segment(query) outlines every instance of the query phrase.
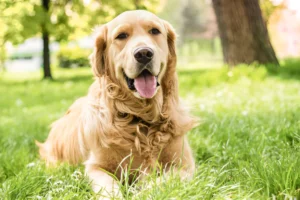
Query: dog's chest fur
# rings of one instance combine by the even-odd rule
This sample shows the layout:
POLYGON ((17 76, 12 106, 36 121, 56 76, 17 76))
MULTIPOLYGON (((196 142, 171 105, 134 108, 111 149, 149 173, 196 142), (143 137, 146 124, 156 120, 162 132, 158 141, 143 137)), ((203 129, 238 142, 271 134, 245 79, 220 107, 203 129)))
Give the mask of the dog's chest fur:
POLYGON ((116 173, 116 175, 120 177, 122 169, 126 169, 142 171, 156 169, 160 154, 167 144, 172 140, 173 136, 172 131, 169 130, 172 123, 160 120, 151 123, 143 121, 142 119, 132 115, 119 113, 113 120, 117 121, 113 126, 111 130, 114 134, 108 136, 107 140, 112 142, 108 144, 108 148, 102 152, 102 157, 107 157, 103 154, 110 154, 109 163, 105 163, 108 165, 101 166, 106 170, 112 173, 116 173), (126 123, 117 123, 121 121, 119 120, 128 122, 126 123))
MULTIPOLYGON (((113 145, 125 150, 135 150, 144 157, 148 157, 159 153, 175 134, 174 126, 172 120, 164 115, 162 112, 163 103, 162 98, 162 92, 160 89, 158 92, 155 99, 147 100, 137 100, 131 96, 129 96, 117 87, 113 86, 108 87, 111 89, 102 91, 97 90, 96 96, 98 106, 92 108, 96 109, 97 116, 101 116, 99 120, 101 128, 97 129, 103 133, 98 133, 104 136, 108 146, 113 145), (113 93, 118 90, 117 96, 113 93)), ((100 85, 108 85, 105 81, 100 85)))
MULTIPOLYGON (((125 130, 123 126, 117 128, 120 130, 123 129, 121 136, 123 141, 125 145, 119 147, 125 150, 131 149, 129 150, 136 152, 145 159, 152 159, 156 160, 160 152, 169 142, 172 138, 173 134, 170 128, 171 123, 166 121, 160 120, 150 123, 143 120, 135 116, 131 116, 132 120, 130 120, 126 126, 125 130)), ((128 118, 127 114, 124 115, 128 118)), ((118 126, 118 124, 115 125, 118 126)))
POLYGON ((95 84, 92 88, 93 92, 90 92, 92 98, 88 113, 95 113, 91 115, 98 120, 97 127, 94 132, 97 137, 100 141, 99 146, 107 147, 116 153, 116 164, 120 164, 125 157, 134 157, 134 164, 138 167, 146 162, 149 167, 159 159, 159 154, 174 137, 178 136, 178 134, 175 130, 175 123, 170 115, 164 113, 163 108, 164 107, 162 90, 159 90, 155 99, 147 100, 138 100, 125 93, 113 84, 107 84, 105 79, 100 79, 100 87, 96 87, 99 84, 95 84))

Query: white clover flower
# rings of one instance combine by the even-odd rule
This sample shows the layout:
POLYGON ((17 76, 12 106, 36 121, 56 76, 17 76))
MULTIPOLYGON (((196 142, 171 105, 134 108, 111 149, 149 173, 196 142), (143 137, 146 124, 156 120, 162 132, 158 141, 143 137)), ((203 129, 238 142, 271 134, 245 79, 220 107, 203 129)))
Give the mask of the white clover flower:
POLYGON ((56 185, 60 185, 64 182, 60 180, 58 182, 57 180, 54 184, 56 187, 56 185))
POLYGON ((49 183, 53 177, 54 176, 51 176, 45 180, 47 181, 45 182, 49 183))
POLYGON ((51 191, 47 194, 46 198, 47 200, 52 200, 53 198, 51 194, 52 192, 51 191), (50 193, 51 192, 51 193, 50 193), (49 194, 50 193, 50 194, 49 194))
POLYGON ((76 187, 72 185, 66 185, 65 188, 76 189, 76 187))
POLYGON ((33 162, 30 163, 26 165, 28 166, 25 167, 30 168, 35 166, 35 163, 33 162))
POLYGON ((76 170, 76 172, 75 170, 71 176, 73 179, 78 180, 82 175, 82 173, 78 170, 76 170))
POLYGON ((56 189, 53 190, 57 193, 60 193, 64 191, 64 189, 62 188, 58 188, 56 189))
POLYGON ((199 106, 201 110, 205 110, 206 106, 204 104, 200 104, 200 106, 199 106))
POLYGON ((222 97, 223 95, 223 91, 218 91, 216 94, 217 97, 222 97))
POLYGON ((248 114, 248 111, 244 110, 243 112, 242 110, 242 115, 245 116, 249 115, 248 114))
POLYGON ((23 105, 23 101, 21 99, 17 99, 15 103, 18 107, 22 106, 23 105))

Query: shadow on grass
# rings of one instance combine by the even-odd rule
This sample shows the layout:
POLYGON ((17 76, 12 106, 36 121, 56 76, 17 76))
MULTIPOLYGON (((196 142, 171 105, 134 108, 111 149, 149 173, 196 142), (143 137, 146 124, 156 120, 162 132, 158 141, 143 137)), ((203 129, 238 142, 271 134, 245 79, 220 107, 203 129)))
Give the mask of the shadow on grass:
POLYGON ((55 76, 54 79, 50 79, 34 78, 30 78, 22 79, 18 80, 17 78, 15 79, 8 80, 4 79, 0 79, 0 83, 5 85, 8 86, 18 86, 30 84, 39 84, 43 82, 61 83, 68 82, 92 82, 93 80, 93 76, 89 74, 84 74, 80 75, 76 74, 69 75, 68 76, 64 75, 55 76))
POLYGON ((220 69, 199 69, 195 68, 197 69, 181 69, 177 70, 177 71, 179 78, 183 76, 183 77, 186 76, 193 77, 191 78, 197 77, 201 77, 208 73, 208 72, 210 73, 214 73, 220 71, 220 69))
POLYGON ((180 85, 182 85, 190 87, 197 87, 197 85, 206 86, 210 86, 218 84, 222 82, 226 82, 228 81, 228 77, 227 72, 228 74, 228 70, 225 66, 224 68, 214 68, 210 69, 208 68, 202 69, 204 68, 188 69, 180 69, 178 70, 178 74, 180 82, 180 85))
POLYGON ((282 79, 287 80, 293 79, 300 80, 300 59, 298 58, 292 58, 284 60, 279 68, 274 68, 274 66, 267 65, 268 73, 273 76, 276 76, 282 79))
POLYGON ((95 80, 94 79, 92 75, 75 75, 77 76, 73 75, 75 76, 63 76, 56 78, 51 81, 55 82, 59 82, 60 83, 70 81, 75 82, 79 82, 83 81, 83 82, 95 80))
POLYGON ((282 62, 280 67, 275 67, 271 65, 259 65, 255 64, 251 65, 240 65, 231 70, 230 71, 228 66, 224 66, 221 68, 207 68, 185 69, 179 69, 178 71, 180 83, 183 87, 187 87, 189 88, 197 86, 205 86, 209 87, 224 83, 234 83, 239 80, 243 77, 247 77, 252 80, 263 81, 269 77, 277 77, 284 81, 287 80, 300 80, 300 59, 287 59, 282 62))

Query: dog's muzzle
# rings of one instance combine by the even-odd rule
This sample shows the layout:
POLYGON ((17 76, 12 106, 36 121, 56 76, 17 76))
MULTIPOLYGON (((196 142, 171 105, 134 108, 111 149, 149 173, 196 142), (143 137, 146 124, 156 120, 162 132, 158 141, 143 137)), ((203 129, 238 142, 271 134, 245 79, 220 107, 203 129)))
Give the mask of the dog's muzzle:
POLYGON ((151 98, 154 96, 156 89, 156 88, 160 86, 157 76, 154 76, 149 70, 145 69, 135 78, 133 79, 130 78, 124 73, 125 78, 129 89, 135 91, 137 91, 140 95, 142 97, 147 98, 151 98))

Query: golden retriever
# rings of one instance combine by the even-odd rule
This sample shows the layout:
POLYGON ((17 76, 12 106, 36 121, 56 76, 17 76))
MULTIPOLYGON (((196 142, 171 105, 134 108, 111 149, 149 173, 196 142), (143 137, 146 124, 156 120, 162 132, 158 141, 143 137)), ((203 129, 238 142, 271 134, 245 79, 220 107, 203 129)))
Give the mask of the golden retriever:
POLYGON ((194 171, 194 160, 185 134, 195 125, 195 121, 181 105, 178 95, 178 84, 176 70, 175 31, 169 23, 146 11, 138 10, 124 12, 108 23, 101 26, 95 42, 94 52, 91 56, 91 63, 95 78, 95 82, 91 85, 87 95, 77 100, 69 109, 63 117, 53 123, 50 133, 46 142, 42 144, 37 142, 41 156, 49 164, 60 162, 67 162, 71 164, 84 163, 87 175, 92 182, 94 192, 102 191, 101 195, 106 196, 119 194, 118 183, 109 174, 114 174, 117 178, 121 177, 122 169, 127 169, 130 164, 130 170, 137 170, 143 176, 160 166, 166 172, 170 169, 178 169, 179 173, 182 178, 190 177, 194 171))

